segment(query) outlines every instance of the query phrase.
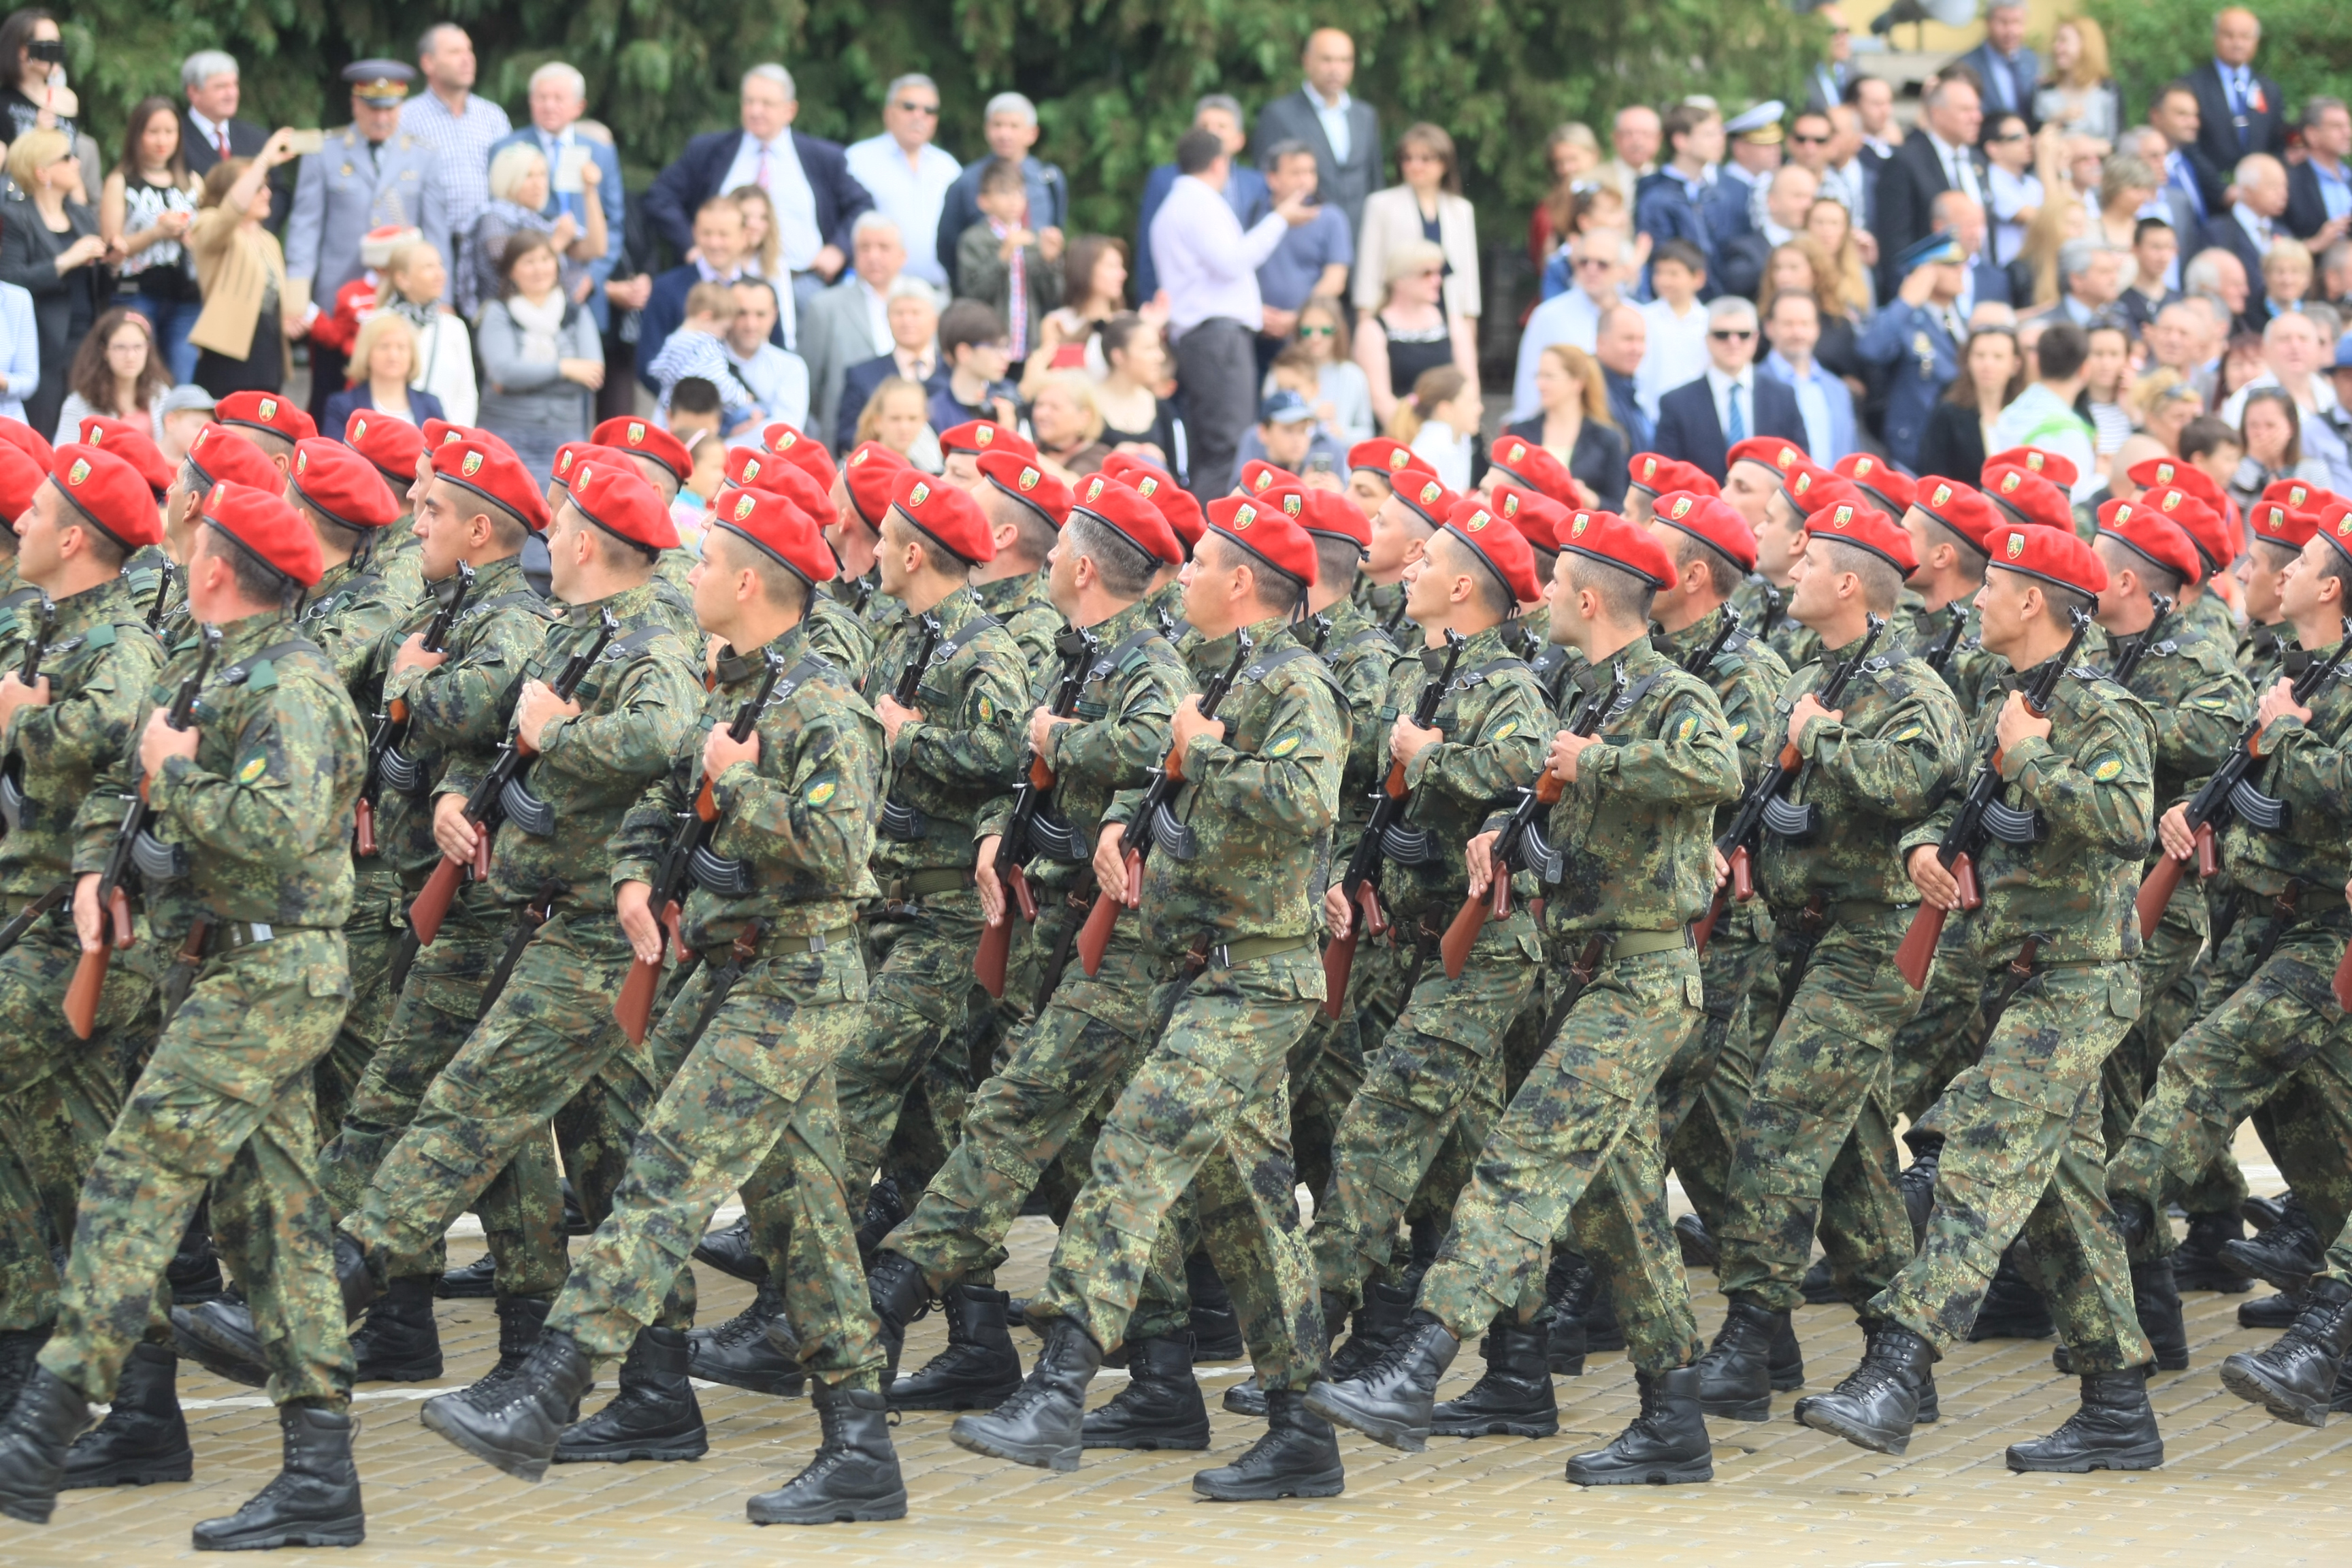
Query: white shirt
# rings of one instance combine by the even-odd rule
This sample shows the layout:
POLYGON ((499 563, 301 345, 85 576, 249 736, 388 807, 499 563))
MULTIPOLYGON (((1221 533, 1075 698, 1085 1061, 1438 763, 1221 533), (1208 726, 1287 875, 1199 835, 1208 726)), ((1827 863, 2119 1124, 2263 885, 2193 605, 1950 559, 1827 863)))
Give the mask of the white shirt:
POLYGON ((1459 494, 1470 490, 1471 442, 1444 420, 1425 420, 1410 444, 1411 450, 1429 462, 1441 482, 1459 494))
POLYGON ((1946 174, 1950 188, 1961 191, 1980 204, 1984 204, 1984 193, 1978 181, 1973 160, 1965 151, 1953 147, 1923 125, 1919 132, 1926 136, 1946 174))
POLYGON ((2256 213, 2242 202, 2231 204, 2231 216, 2252 241, 2258 253, 2266 257, 2271 247, 2275 231, 2273 221, 2256 213))
POLYGON ((1344 164, 1349 162, 1352 145, 1347 112, 1353 103, 1350 95, 1343 89, 1334 102, 1328 103, 1309 82, 1303 89, 1320 122, 1337 163, 1344 164))
POLYGON ((1508 418, 1515 421, 1534 417, 1541 407, 1535 387, 1536 374, 1543 351, 1555 344, 1570 343, 1588 353, 1594 353, 1598 321, 1604 307, 1598 304, 1580 287, 1545 301, 1530 315, 1522 331, 1513 385, 1513 405, 1508 418))
POLYGON ((948 287, 949 280, 937 258, 937 230, 946 194, 962 170, 958 159, 932 143, 922 143, 911 166, 905 152, 893 136, 887 132, 852 143, 845 152, 848 171, 874 197, 877 209, 898 224, 907 254, 906 269, 937 287, 948 287))
POLYGON ((1221 192, 1194 175, 1179 175, 1151 225, 1150 240, 1160 283, 1171 300, 1170 325, 1175 335, 1213 318, 1228 318, 1255 331, 1263 327, 1263 304, 1255 274, 1288 231, 1288 224, 1279 214, 1270 214, 1245 233, 1221 192))
POLYGON ((1731 391, 1736 385, 1739 390, 1742 430, 1741 438, 1756 435, 1755 374, 1753 363, 1744 367, 1736 377, 1727 375, 1710 362, 1705 374, 1715 406, 1719 427, 1728 444, 1733 438, 1730 415, 1731 391))
POLYGON ((739 150, 719 188, 724 193, 750 184, 765 189, 775 211, 782 265, 792 272, 808 271, 825 241, 818 226, 814 196, 787 129, 764 144, 747 133, 741 135, 739 150))
POLYGON ((190 108, 187 111, 190 122, 205 143, 225 158, 235 155, 226 149, 227 126, 226 122, 215 122, 190 108))
POLYGON ((845 285, 857 291, 856 297, 863 304, 871 357, 877 357, 893 351, 894 342, 888 328, 887 300, 882 292, 876 289, 853 270, 845 285))
POLYGON ((1639 306, 1648 331, 1644 355, 1635 373, 1636 397, 1644 412, 1655 420, 1662 394, 1700 377, 1710 362, 1706 346, 1706 309, 1695 300, 1685 314, 1677 317, 1668 302, 1659 298, 1639 306))

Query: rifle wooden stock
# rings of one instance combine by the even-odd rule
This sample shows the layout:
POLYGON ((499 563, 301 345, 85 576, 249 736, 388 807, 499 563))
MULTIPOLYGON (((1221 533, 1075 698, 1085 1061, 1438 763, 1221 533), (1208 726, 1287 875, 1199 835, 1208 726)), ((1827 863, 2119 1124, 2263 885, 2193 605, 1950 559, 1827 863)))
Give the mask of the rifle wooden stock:
POLYGON ((363 795, 355 804, 354 846, 357 855, 363 857, 373 857, 378 853, 373 805, 363 795))
MULTIPOLYGON (((1512 868, 1498 854, 1492 867, 1493 882, 1486 892, 1469 894, 1439 942, 1441 956, 1448 979, 1459 979, 1482 927, 1490 919, 1508 918, 1512 868)), ((1564 793, 1565 784, 1547 768, 1539 776, 1532 793, 1537 805, 1548 808, 1557 803, 1564 793)), ((1501 848, 1507 834, 1497 838, 1496 848, 1501 848)))
POLYGON ((1741 843, 1727 857, 1728 872, 1725 885, 1717 890, 1706 914, 1694 930, 1695 951, 1703 953, 1716 926, 1730 901, 1749 902, 1755 896, 1752 855, 1747 845, 1741 843))
MULTIPOLYGON (((1083 972, 1090 978, 1098 972, 1102 959, 1125 901, 1108 890, 1099 893, 1076 943, 1083 972)), ((1130 887, 1139 888, 1141 855, 1134 849, 1125 853, 1125 877, 1130 887)))
POLYGON ((651 1014, 665 965, 660 958, 650 963, 637 958, 633 963, 614 1005, 613 1016, 632 1045, 642 1043, 649 1030, 651 1014))
POLYGON ((2338 1006, 2352 1012, 2352 946, 2347 946, 2345 957, 2341 960, 2333 975, 2332 991, 2338 1006))
POLYGON ((467 862, 444 857, 429 876, 426 882, 408 910, 408 923, 421 943, 429 944, 436 940, 448 909, 458 889, 467 862))
POLYGON ((126 892, 117 886, 109 900, 106 923, 112 927, 98 950, 82 952, 64 1000, 64 1015, 78 1038, 88 1040, 93 1033, 100 998, 114 952, 131 945, 132 939, 131 915, 126 892))
POLYGON ((1693 929, 1694 951, 1702 955, 1711 937, 1712 931, 1727 908, 1727 890, 1718 887, 1706 912, 1693 929))
POLYGON ((2144 941, 2152 935, 2185 875, 2188 862, 2166 852, 2145 879, 2136 898, 2136 910, 2140 935, 2144 941))
MULTIPOLYGON (((1950 911, 1922 900, 1896 955, 1897 969, 1913 990, 1922 989, 1950 911)), ((1959 909, 1965 912, 1981 906, 1982 899, 1971 856, 1962 852, 1948 868, 1959 889, 1959 909)))
POLYGON ((1322 958, 1327 991, 1322 1011, 1327 1017, 1336 1020, 1340 1016, 1355 953, 1361 933, 1361 921, 1351 919, 1347 935, 1328 942, 1323 950, 1322 958))

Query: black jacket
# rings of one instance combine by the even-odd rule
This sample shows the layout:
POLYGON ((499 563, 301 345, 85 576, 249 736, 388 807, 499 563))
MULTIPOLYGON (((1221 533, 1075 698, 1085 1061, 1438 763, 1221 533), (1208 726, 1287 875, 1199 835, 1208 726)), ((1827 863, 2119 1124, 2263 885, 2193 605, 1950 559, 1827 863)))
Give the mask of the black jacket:
MULTIPOLYGON (((719 188, 742 143, 742 131, 730 130, 693 137, 678 158, 660 173, 641 205, 652 225, 681 258, 692 247, 692 215, 704 201, 724 193, 719 188)), ((814 194, 818 231, 846 258, 852 251, 851 227, 860 215, 875 206, 873 196, 847 172, 844 150, 837 144, 793 131, 791 142, 814 194)))
MULTIPOLYGON (((1654 441, 1659 454, 1694 464, 1720 484, 1727 475, 1727 439, 1717 417, 1709 384, 1704 375, 1662 395, 1654 441)), ((1804 446, 1809 437, 1792 388, 1760 374, 1753 377, 1753 405, 1748 436, 1777 437, 1804 446)))

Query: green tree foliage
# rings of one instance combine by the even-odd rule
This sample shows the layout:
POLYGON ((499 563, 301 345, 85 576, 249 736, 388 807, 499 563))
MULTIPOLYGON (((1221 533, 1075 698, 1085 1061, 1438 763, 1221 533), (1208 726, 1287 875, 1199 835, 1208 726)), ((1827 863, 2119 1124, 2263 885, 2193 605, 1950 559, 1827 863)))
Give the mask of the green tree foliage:
MULTIPOLYGON (((2124 90, 2129 114, 2141 116, 2157 89, 2210 60, 2214 0, 2088 0, 2084 9, 2107 30, 2113 72, 2124 90)), ((2256 69, 2280 82, 2289 112, 2297 112, 2303 100, 2313 93, 2352 97, 2352 33, 2343 0, 2260 0, 2251 6, 2263 26, 2256 69)))

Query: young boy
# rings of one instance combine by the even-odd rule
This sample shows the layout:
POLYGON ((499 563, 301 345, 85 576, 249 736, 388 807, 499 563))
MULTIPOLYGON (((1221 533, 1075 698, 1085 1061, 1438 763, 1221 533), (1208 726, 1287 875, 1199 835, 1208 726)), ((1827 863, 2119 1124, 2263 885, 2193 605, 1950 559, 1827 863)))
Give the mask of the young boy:
POLYGON ((967 226, 957 242, 957 296, 990 304, 1006 323, 1016 368, 1036 344, 1045 316, 1062 302, 1064 236, 1050 227, 1041 235, 1026 226, 1028 200, 1022 167, 1001 159, 991 162, 982 175, 975 200, 982 217, 967 226))
POLYGON ((943 431, 974 419, 988 419, 1012 428, 1017 421, 1016 390, 1007 378, 1012 356, 1005 322, 993 308, 976 300, 959 299, 940 315, 938 329, 939 359, 950 372, 948 384, 931 396, 929 421, 933 431, 943 431))
POLYGON ((1651 285, 1654 298, 1638 307, 1648 330, 1648 351, 1636 375, 1636 394, 1641 405, 1654 417, 1662 393, 1702 376, 1707 368, 1706 310, 1698 300, 1707 278, 1705 254, 1690 241, 1675 239, 1660 244, 1651 261, 1651 285))
POLYGON ((658 388, 657 410, 667 421, 677 385, 688 378, 698 378, 717 388, 723 406, 725 428, 764 420, 765 413, 749 389, 735 376, 722 340, 740 310, 734 291, 725 283, 697 283, 687 294, 683 322, 662 345, 648 368, 658 388))
POLYGON ((671 386, 666 424, 670 433, 688 447, 694 466, 671 501, 670 511, 684 545, 691 552, 700 532, 707 504, 723 481, 726 447, 721 433, 723 395, 712 382, 700 376, 687 376, 671 386))

